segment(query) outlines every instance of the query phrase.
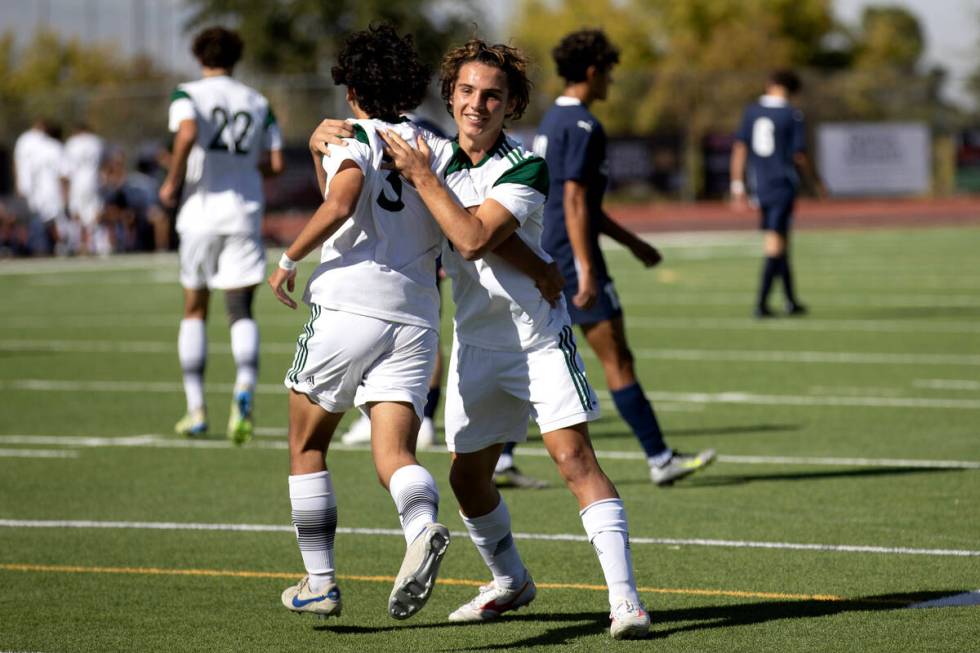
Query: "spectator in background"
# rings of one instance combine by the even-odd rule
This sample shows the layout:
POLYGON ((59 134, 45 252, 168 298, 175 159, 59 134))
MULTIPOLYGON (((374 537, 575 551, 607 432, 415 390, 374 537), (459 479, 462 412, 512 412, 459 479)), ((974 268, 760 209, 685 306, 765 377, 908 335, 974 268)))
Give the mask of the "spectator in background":
POLYGON ((104 228, 99 223, 102 212, 102 197, 99 187, 100 170, 105 150, 104 142, 83 123, 78 123, 65 143, 63 157, 61 161, 61 173, 69 217, 75 227, 79 232, 79 250, 83 253, 95 253, 94 243, 97 238, 97 231, 104 228))
POLYGON ((48 255, 55 252, 59 242, 59 224, 64 222, 65 204, 60 178, 61 162, 63 147, 59 139, 61 130, 44 119, 37 119, 29 130, 19 137, 14 147, 14 161, 17 192, 25 199, 30 216, 28 247, 33 254, 48 255))
POLYGON ((757 200, 761 215, 760 228, 765 231, 764 242, 765 259, 754 314, 758 318, 773 317, 768 305, 768 296, 775 278, 782 280, 786 303, 785 310, 788 315, 802 315, 807 312, 795 294, 789 257, 789 237, 795 201, 800 183, 799 171, 810 178, 821 198, 827 194, 806 156, 806 130, 803 114, 789 103, 801 88, 799 77, 791 70, 777 70, 770 74, 764 95, 745 109, 730 159, 731 197, 736 210, 745 210, 749 190, 757 200))

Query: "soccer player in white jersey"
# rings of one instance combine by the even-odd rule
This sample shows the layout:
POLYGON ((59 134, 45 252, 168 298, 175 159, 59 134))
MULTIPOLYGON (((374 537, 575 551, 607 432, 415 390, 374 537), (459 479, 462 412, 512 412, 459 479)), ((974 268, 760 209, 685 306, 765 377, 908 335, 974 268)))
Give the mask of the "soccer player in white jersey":
POLYGON ((524 55, 515 48, 474 39, 443 57, 442 96, 459 129, 454 156, 441 178, 431 171, 429 147, 424 139, 416 139, 417 149, 393 130, 384 135, 395 166, 416 189, 453 246, 444 251, 443 262, 454 281, 455 333, 446 400, 446 439, 453 456, 450 480, 469 533, 494 577, 472 600, 449 615, 450 621, 471 622, 487 621, 532 602, 536 588, 513 542, 509 512, 493 481, 494 468, 505 442, 525 440, 529 416, 539 423, 545 445, 579 504, 583 524, 602 566, 608 588, 612 636, 617 639, 644 637, 651 623, 638 595, 631 558, 625 509, 614 486, 598 465, 588 434, 587 422, 598 417, 598 401, 586 378, 564 302, 551 307, 536 290, 532 281, 489 251, 514 233, 540 257, 548 258, 541 247, 542 211, 548 186, 547 165, 503 132, 505 118, 519 118, 528 104, 530 87, 524 55))
POLYGON ((29 130, 18 137, 14 149, 14 162, 17 192, 24 198, 31 214, 30 236, 32 252, 38 254, 50 254, 56 251, 63 236, 65 203, 60 177, 64 149, 61 141, 53 135, 59 132, 58 128, 43 119, 37 119, 29 130))
POLYGON ((259 329, 251 314, 254 290, 265 277, 265 254, 260 232, 264 203, 261 175, 276 175, 283 170, 281 135, 269 101, 258 92, 230 77, 244 46, 236 32, 213 26, 198 33, 191 48, 202 67, 203 79, 179 85, 172 95, 168 125, 175 134, 172 164, 159 192, 162 204, 170 208, 177 203, 179 188, 183 187, 176 228, 180 238, 180 277, 184 292, 184 313, 177 339, 188 412, 174 427, 179 434, 194 436, 207 434, 207 419, 203 386, 206 355, 206 320, 211 289, 224 289, 231 334, 231 347, 237 370, 227 434, 238 445, 251 439, 254 389, 258 370, 259 329))
POLYGON ((78 124, 65 143, 61 174, 67 185, 67 200, 69 214, 73 220, 77 221, 81 229, 81 248, 83 253, 94 253, 107 254, 108 237, 99 235, 105 229, 99 227, 98 221, 102 208, 102 200, 99 190, 99 172, 105 149, 103 140, 83 124, 78 124))

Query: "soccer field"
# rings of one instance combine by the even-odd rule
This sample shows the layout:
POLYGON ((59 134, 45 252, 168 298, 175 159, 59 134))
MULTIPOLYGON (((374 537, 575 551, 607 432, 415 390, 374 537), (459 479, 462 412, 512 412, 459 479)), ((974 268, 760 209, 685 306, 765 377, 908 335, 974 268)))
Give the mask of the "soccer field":
POLYGON ((637 579, 653 620, 652 639, 640 642, 610 641, 602 573, 583 531, 573 496, 563 487, 535 429, 516 457, 523 471, 551 482, 544 490, 505 490, 519 547, 539 587, 532 606, 487 626, 451 626, 445 617, 490 577, 466 536, 447 479, 449 456, 439 449, 420 453, 442 490, 441 518, 455 534, 431 600, 419 616, 402 623, 388 618, 385 603, 405 547, 391 499, 377 483, 367 448, 333 447, 329 461, 338 498, 337 566, 345 602, 341 618, 323 621, 284 610, 278 595, 304 573, 289 519, 285 438, 286 396, 281 384, 307 311, 289 312, 263 287, 255 310, 264 338, 255 441, 232 449, 222 437, 234 375, 222 300, 213 298, 207 378, 212 437, 191 442, 170 434, 185 405, 175 347, 181 299, 174 256, 131 256, 105 260, 0 261, 0 593, 0 651, 476 651, 480 650, 831 651, 978 651, 980 645, 980 228, 800 232, 794 250, 798 288, 810 316, 757 321, 749 317, 758 276, 760 236, 753 232, 672 234, 652 238, 666 256, 661 267, 646 272, 622 250, 608 250, 641 378, 675 449, 717 448, 720 458, 710 469, 666 489, 653 487, 639 448, 611 404, 595 357, 584 351, 589 374, 603 401, 603 416, 591 429, 600 461, 621 492, 629 514, 637 579))

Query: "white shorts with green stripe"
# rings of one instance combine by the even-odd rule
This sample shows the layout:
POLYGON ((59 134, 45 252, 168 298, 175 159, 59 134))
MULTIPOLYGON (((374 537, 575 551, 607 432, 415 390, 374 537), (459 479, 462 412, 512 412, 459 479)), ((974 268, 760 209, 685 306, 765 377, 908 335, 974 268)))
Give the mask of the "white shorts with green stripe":
POLYGON ((599 415, 598 400, 585 375, 583 362, 577 351, 571 327, 566 326, 555 341, 521 352, 490 350, 454 341, 447 382, 445 413, 445 429, 447 446, 451 452, 466 453, 475 452, 497 443, 526 441, 529 418, 534 419, 543 434, 597 419, 599 415))
POLYGON ((384 401, 410 403, 421 418, 435 362, 438 334, 434 329, 411 325, 330 309, 312 304, 310 318, 297 340, 297 350, 284 382, 287 388, 306 395, 326 411, 337 413, 367 404, 384 401))

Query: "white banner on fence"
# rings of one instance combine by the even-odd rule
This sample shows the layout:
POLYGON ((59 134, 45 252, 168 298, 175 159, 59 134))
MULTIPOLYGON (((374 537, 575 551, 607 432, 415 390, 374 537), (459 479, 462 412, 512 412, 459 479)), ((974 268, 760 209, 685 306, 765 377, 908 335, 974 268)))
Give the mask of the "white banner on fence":
POLYGON ((817 160, 819 171, 830 192, 835 195, 924 194, 930 190, 931 176, 931 148, 929 127, 924 123, 823 123, 817 128, 817 160))

